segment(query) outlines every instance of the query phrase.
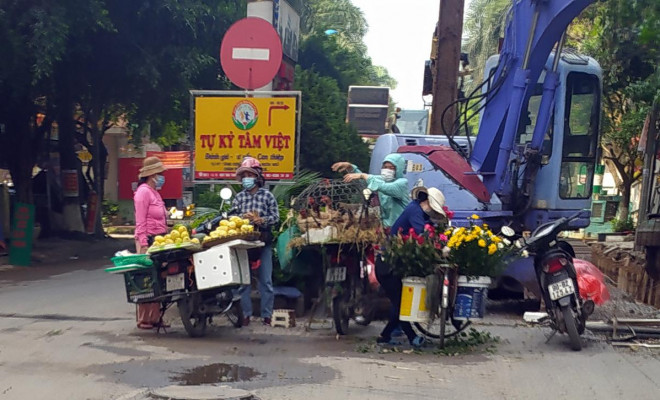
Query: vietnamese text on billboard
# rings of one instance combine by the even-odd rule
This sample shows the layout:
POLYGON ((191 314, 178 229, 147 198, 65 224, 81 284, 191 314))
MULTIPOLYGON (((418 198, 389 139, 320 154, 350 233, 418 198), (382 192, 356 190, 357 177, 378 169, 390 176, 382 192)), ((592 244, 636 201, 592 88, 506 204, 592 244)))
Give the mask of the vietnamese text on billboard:
POLYGON ((195 97, 195 179, 203 180, 214 179, 233 179, 237 168, 245 156, 254 157, 262 163, 265 178, 279 180, 293 179, 295 168, 296 146, 296 97, 260 98, 223 97, 195 97))

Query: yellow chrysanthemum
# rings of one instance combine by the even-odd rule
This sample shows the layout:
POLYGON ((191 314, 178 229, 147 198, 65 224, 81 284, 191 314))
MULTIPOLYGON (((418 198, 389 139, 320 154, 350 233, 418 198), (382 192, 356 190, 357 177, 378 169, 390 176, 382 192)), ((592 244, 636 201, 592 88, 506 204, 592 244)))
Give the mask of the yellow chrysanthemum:
POLYGON ((486 244, 485 240, 481 239, 478 241, 478 245, 483 248, 487 247, 486 246, 486 244))
POLYGON ((493 243, 488 248, 488 254, 490 255, 494 254, 497 250, 497 245, 493 243))
POLYGON ((481 219, 480 218, 478 215, 474 214, 470 217, 475 220, 481 219))
POLYGON ((481 227, 477 226, 474 226, 473 228, 473 232, 478 233, 480 233, 482 231, 481 227))
POLYGON ((503 240, 498 236, 492 236, 491 238, 494 243, 496 243, 496 244, 501 242, 503 240))

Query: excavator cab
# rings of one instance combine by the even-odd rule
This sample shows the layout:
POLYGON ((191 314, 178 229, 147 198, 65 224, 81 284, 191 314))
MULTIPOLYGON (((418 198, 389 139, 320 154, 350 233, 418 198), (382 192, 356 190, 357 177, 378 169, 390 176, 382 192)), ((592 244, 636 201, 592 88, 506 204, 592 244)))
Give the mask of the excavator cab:
MULTIPOLYGON (((524 212, 524 225, 526 229, 532 230, 542 224, 560 217, 575 210, 589 209, 591 204, 592 187, 595 165, 599 157, 600 108, 602 71, 596 61, 588 57, 568 53, 561 56, 557 70, 559 84, 556 91, 550 125, 544 136, 540 152, 540 167, 535 178, 533 194, 527 203, 521 206, 516 212, 524 212)), ((540 76, 526 105, 526 113, 522 111, 511 159, 525 153, 531 143, 543 92, 543 82, 546 76, 544 71, 540 76)), ((498 56, 493 56, 486 64, 486 73, 497 65, 498 56)), ((577 221, 573 228, 582 228, 587 226, 589 221, 586 217, 577 221)), ((545 68, 551 68, 555 60, 552 53, 545 68)))

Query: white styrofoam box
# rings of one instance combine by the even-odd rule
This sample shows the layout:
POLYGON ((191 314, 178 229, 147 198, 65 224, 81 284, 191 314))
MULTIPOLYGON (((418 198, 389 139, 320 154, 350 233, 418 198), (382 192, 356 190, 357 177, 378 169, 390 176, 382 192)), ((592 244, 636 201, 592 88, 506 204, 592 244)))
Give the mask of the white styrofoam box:
POLYGON ((329 241, 333 239, 337 236, 337 229, 332 226, 328 226, 321 229, 310 229, 304 234, 310 244, 320 243, 324 243, 329 241))
POLYGON ((196 253, 193 256, 197 289, 202 290, 220 286, 233 285, 250 285, 250 267, 247 253, 247 249, 264 246, 263 242, 250 242, 243 240, 234 240, 223 244, 215 246, 205 251, 196 253))

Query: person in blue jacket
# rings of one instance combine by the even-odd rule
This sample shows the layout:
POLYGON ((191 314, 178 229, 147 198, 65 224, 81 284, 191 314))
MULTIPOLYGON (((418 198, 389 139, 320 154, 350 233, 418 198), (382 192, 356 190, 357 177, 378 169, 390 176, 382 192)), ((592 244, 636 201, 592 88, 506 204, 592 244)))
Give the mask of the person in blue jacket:
POLYGON ((367 188, 374 192, 377 192, 379 199, 382 224, 386 228, 390 228, 401 214, 405 208, 410 202, 410 198, 408 190, 408 181, 403 175, 405 167, 405 159, 399 154, 394 153, 386 156, 383 162, 380 175, 372 175, 361 172, 357 166, 348 162, 338 162, 332 165, 332 170, 338 172, 347 172, 344 178, 345 183, 360 179, 366 180, 367 188))
MULTIPOLYGON (((401 232, 405 234, 412 229, 418 234, 423 234, 426 223, 433 223, 445 217, 445 212, 443 208, 445 201, 443 193, 436 188, 415 187, 412 193, 413 200, 406 208, 392 226, 390 235, 394 236, 401 232)), ((424 341, 423 337, 417 336, 409 322, 399 320, 399 313, 402 289, 402 277, 394 274, 389 264, 384 261, 380 254, 376 259, 376 276, 392 305, 388 322, 377 340, 377 344, 398 344, 392 340, 393 333, 396 328, 400 327, 413 347, 420 347, 424 341)))

